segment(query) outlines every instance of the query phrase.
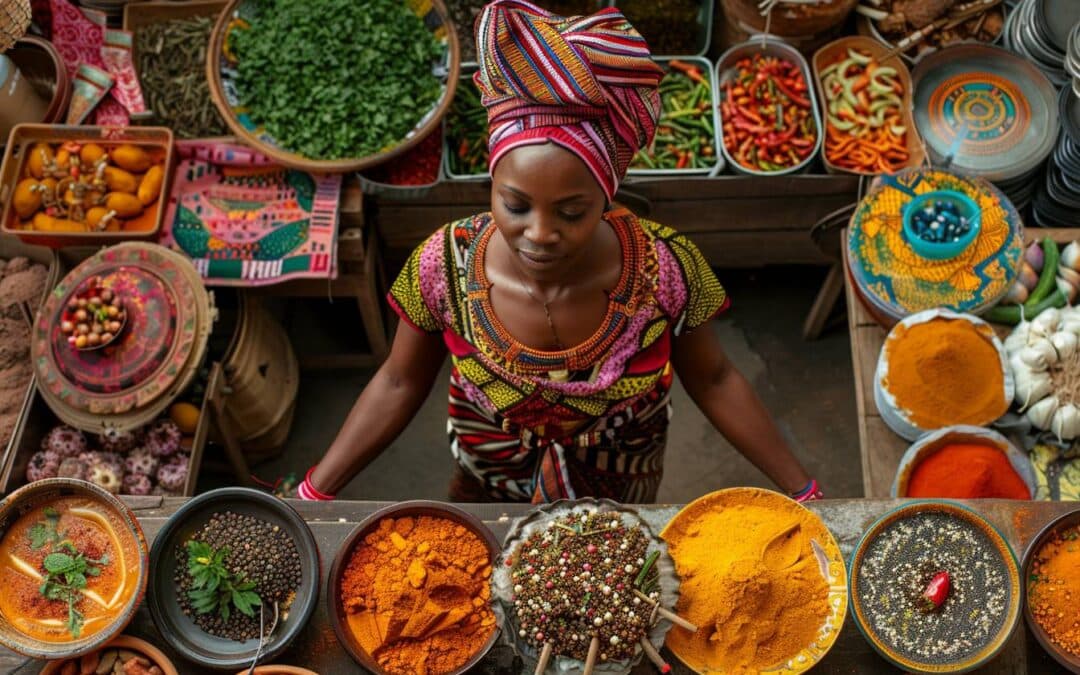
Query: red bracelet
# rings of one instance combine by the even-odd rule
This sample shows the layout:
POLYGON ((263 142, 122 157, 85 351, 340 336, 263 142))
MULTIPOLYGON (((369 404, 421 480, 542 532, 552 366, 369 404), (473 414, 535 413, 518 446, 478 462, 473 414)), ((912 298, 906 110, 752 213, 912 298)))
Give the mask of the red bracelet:
POLYGON ((335 495, 328 495, 317 490, 312 484, 310 480, 311 475, 315 468, 314 466, 309 469, 304 479, 297 487, 297 496, 301 499, 311 501, 331 501, 335 499, 335 495))
POLYGON ((815 479, 811 479, 810 483, 801 490, 791 496, 795 501, 801 503, 825 498, 823 492, 815 479))

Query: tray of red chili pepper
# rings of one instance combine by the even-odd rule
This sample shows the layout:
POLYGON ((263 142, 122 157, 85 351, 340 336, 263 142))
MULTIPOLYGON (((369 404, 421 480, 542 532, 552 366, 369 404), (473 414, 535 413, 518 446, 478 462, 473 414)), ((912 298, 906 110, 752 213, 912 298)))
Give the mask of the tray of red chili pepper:
POLYGON ((724 155, 733 168, 740 172, 755 175, 780 175, 796 172, 806 168, 816 154, 822 143, 821 123, 808 65, 796 49, 771 37, 757 37, 731 48, 722 55, 717 65, 718 96, 724 155))
POLYGON ((442 125, 441 125, 417 145, 404 154, 378 166, 360 173, 359 178, 363 193, 369 195, 379 194, 397 196, 401 198, 417 198, 422 196, 439 182, 441 175, 443 148, 444 141, 442 125))

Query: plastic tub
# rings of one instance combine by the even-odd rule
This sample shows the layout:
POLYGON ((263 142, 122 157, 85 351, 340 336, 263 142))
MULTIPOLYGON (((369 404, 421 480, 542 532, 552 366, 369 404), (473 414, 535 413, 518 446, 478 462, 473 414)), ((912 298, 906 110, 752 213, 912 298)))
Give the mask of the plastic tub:
POLYGON ((981 225, 980 208, 972 199, 961 193, 950 190, 939 190, 921 194, 909 201, 904 207, 902 213, 904 235, 916 253, 925 258, 936 260, 951 259, 963 252, 979 235, 981 225), (925 239, 917 233, 915 219, 916 213, 934 202, 941 201, 956 205, 961 217, 966 218, 970 227, 967 233, 954 242, 936 242, 925 239))
POLYGON ((823 127, 813 83, 813 75, 805 59, 795 48, 771 36, 761 36, 732 47, 721 56, 716 67, 716 99, 719 105, 723 96, 719 90, 723 85, 725 72, 734 67, 739 59, 758 53, 788 60, 799 66, 805 79, 811 110, 816 132, 813 150, 803 161, 796 165, 777 171, 762 171, 742 166, 732 157, 723 141, 722 132, 724 121, 723 114, 718 105, 717 118, 717 130, 721 135, 721 147, 724 158, 729 166, 739 173, 757 176, 779 176, 802 172, 807 169, 819 152, 823 142, 823 127))

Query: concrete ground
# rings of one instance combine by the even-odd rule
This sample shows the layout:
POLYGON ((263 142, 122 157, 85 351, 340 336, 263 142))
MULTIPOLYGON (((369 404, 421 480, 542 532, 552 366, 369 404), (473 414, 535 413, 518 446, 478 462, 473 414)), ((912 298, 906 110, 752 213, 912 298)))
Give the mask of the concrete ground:
MULTIPOLYGON (((824 276, 824 269, 796 267, 779 267, 755 271, 720 271, 720 277, 732 295, 733 309, 712 324, 729 356, 753 384, 811 474, 817 477, 830 497, 854 497, 862 494, 853 380, 846 324, 839 320, 819 341, 805 343, 801 336, 802 321, 824 276)), ((413 423, 382 456, 351 482, 341 496, 349 499, 398 500, 410 498, 444 499, 452 466, 445 433, 447 367, 413 423)), ((660 502, 683 503, 720 487, 748 485, 771 487, 771 483, 740 455, 715 431, 679 386, 673 393, 675 416, 670 430, 664 477, 659 496, 660 502)), ((293 471, 300 475, 322 455, 371 373, 362 371, 306 372, 302 380, 296 417, 284 455, 254 468, 256 475, 267 480, 293 471)), ((321 301, 309 301, 302 309, 291 304, 286 315, 297 351, 323 348, 333 340, 355 343, 354 335, 362 334, 351 312, 343 315, 340 300, 334 308, 320 306, 321 301)), ((207 476, 208 487, 226 478, 207 476)))

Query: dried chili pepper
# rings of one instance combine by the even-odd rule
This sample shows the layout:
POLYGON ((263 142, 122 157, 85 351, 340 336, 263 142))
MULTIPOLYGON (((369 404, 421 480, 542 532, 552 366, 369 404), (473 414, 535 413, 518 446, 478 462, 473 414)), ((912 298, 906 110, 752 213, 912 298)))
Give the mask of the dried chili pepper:
POLYGON ((421 142, 404 154, 385 163, 365 173, 365 177, 377 182, 399 186, 426 185, 435 182, 438 178, 442 149, 442 135, 438 130, 424 138, 421 142))

